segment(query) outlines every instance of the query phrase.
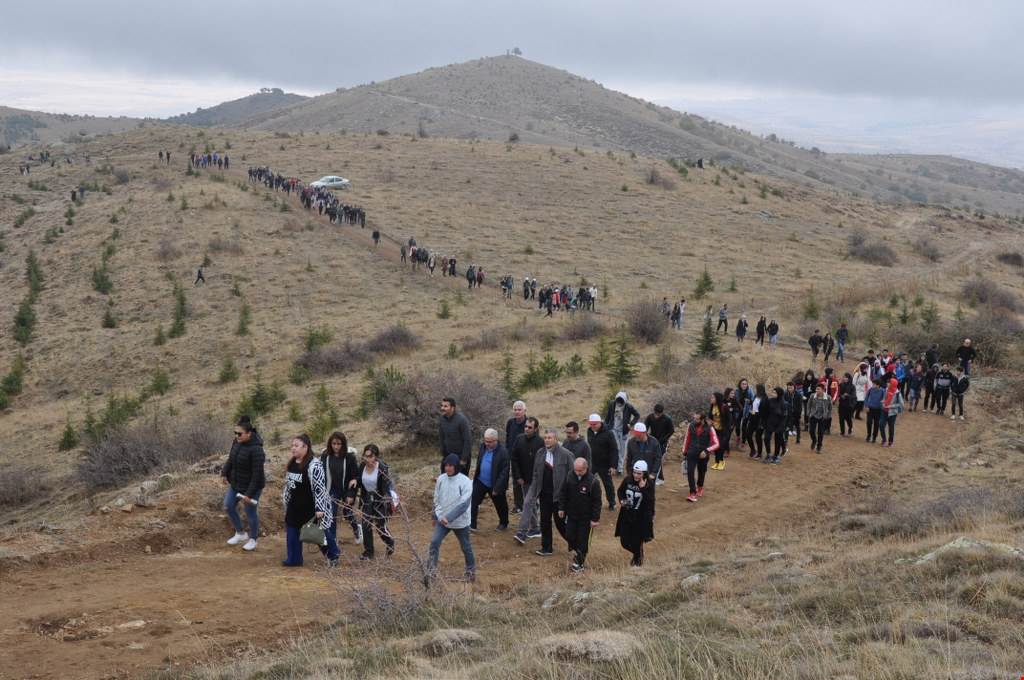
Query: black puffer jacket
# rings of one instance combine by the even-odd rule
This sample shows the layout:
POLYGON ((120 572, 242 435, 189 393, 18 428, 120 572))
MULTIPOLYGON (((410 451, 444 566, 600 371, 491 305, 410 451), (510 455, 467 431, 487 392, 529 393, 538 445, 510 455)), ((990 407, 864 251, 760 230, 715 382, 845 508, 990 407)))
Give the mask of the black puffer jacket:
POLYGON ((264 470, 265 458, 262 439, 254 429, 248 442, 240 443, 236 440, 233 444, 227 461, 222 470, 222 476, 227 479, 233 490, 251 498, 265 487, 265 474, 264 470))

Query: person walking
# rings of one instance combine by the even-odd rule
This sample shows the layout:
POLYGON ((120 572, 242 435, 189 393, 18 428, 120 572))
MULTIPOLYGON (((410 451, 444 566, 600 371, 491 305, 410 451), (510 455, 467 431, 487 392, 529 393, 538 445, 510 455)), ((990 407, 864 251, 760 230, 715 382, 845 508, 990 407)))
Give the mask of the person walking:
POLYGON ((854 415, 854 419, 861 419, 861 414, 863 410, 866 396, 871 387, 872 382, 869 373, 869 368, 867 363, 863 361, 859 363, 857 371, 854 375, 852 380, 854 388, 856 401, 854 415))
POLYGON ((824 366, 828 364, 830 357, 834 350, 835 346, 835 342, 830 332, 827 332, 822 339, 822 349, 824 366))
POLYGON ((616 521, 615 536, 620 538, 620 546, 632 554, 630 566, 638 567, 642 566, 644 557, 644 544, 654 539, 653 522, 655 507, 655 484, 649 477, 645 461, 640 460, 635 463, 629 476, 624 477, 617 491, 619 513, 616 521))
POLYGON ((943 363, 941 369, 936 373, 934 384, 934 403, 936 412, 940 415, 945 415, 945 411, 953 382, 955 378, 951 371, 948 363, 943 363))
MULTIPOLYGON (((552 523, 561 536, 565 538, 565 530, 560 518, 555 516, 559 494, 567 476, 571 473, 573 466, 571 454, 558 443, 558 432, 553 428, 547 428, 543 436, 544 446, 535 457, 532 481, 526 496, 524 508, 529 508, 539 501, 540 511, 540 526, 542 546, 535 554, 545 557, 553 555, 552 534, 552 523)), ((518 531, 514 537, 517 542, 524 546, 528 537, 526 532, 530 526, 531 515, 524 511, 521 517, 518 531)))
POLYGON ((965 376, 969 376, 972 364, 978 354, 974 347, 970 338, 965 338, 961 346, 956 351, 955 356, 959 362, 965 376))
POLYGON ((895 378, 891 378, 883 400, 883 413, 880 425, 883 447, 891 447, 894 443, 895 423, 898 415, 903 412, 905 404, 903 396, 899 389, 899 381, 895 378))
MULTIPOLYGON (((331 513, 332 506, 326 483, 324 469, 320 459, 313 454, 311 441, 308 435, 301 434, 292 439, 291 456, 287 463, 282 495, 286 533, 286 556, 281 566, 288 567, 299 567, 303 565, 303 545, 301 539, 301 528, 315 518, 325 533, 334 520, 331 513)), ((329 559, 329 565, 337 565, 337 554, 333 559, 329 559)), ((330 548, 325 544, 320 546, 322 550, 330 548)), ((334 552, 338 551, 335 543, 334 552)))
POLYGON ((389 558, 394 552, 395 542, 388 529, 388 519, 392 513, 395 500, 398 496, 394 492, 393 485, 387 464, 380 460, 380 448, 372 443, 363 447, 362 462, 357 473, 357 485, 349 495, 360 497, 363 531, 363 552, 360 556, 360 560, 373 560, 375 555, 374 538, 375 531, 386 547, 386 554, 389 558))
POLYGON ((800 445, 801 439, 801 417, 804 411, 804 405, 805 397, 802 387, 802 383, 798 386, 795 381, 788 381, 786 388, 786 395, 789 401, 788 405, 787 440, 786 448, 788 453, 788 436, 795 436, 795 443, 800 445))
POLYGON ((763 452, 763 435, 762 410, 765 406, 768 399, 764 384, 757 384, 755 388, 755 394, 750 403, 750 409, 746 419, 746 423, 743 437, 749 448, 749 458, 761 459, 763 452))
POLYGON ((251 552, 257 548, 259 532, 258 502, 265 485, 265 454, 262 440, 252 423, 249 416, 243 414, 237 421, 234 428, 234 440, 227 460, 222 469, 222 480, 227 488, 223 502, 225 510, 236 533, 226 542, 232 546, 242 544, 245 551, 251 552), (248 524, 248 532, 245 532, 237 508, 239 502, 243 502, 248 524))
POLYGON ((608 404, 604 421, 609 427, 615 437, 619 458, 616 467, 618 474, 622 474, 626 451, 626 441, 630 432, 640 416, 638 411, 628 400, 628 394, 624 391, 619 391, 613 400, 608 404))
POLYGON ((769 346, 774 349, 777 345, 779 336, 780 327, 776 320, 772 318, 767 327, 767 332, 769 340, 769 346))
POLYGON ((742 343, 747 332, 748 324, 744 313, 736 323, 735 332, 738 343, 742 343))
MULTIPOLYGON (((668 451, 668 444, 675 431, 674 423, 671 417, 665 413, 663 405, 659 403, 654 406, 653 412, 647 415, 644 421, 648 433, 656 439, 660 445, 663 457, 668 451)), ((657 470, 650 469, 651 476, 655 478, 655 484, 661 486, 664 482, 664 466, 663 461, 657 470)))
POLYGON ((715 462, 709 465, 711 470, 723 471, 725 467, 724 457, 728 449, 728 442, 732 431, 731 418, 731 412, 723 393, 716 392, 711 395, 707 419, 714 429, 720 445, 715 451, 715 462))
POLYGON ((780 464, 784 445, 786 418, 784 389, 778 386, 773 389, 773 396, 762 402, 760 407, 765 453, 764 463, 780 464))
POLYGON ((825 386, 819 383, 815 387, 815 391, 808 402, 808 415, 809 433, 811 440, 811 448, 820 455, 824 436, 828 422, 831 418, 832 408, 832 401, 825 393, 825 386))
POLYGON ((496 530, 505 531, 509 526, 509 511, 506 493, 509 481, 510 469, 510 457, 508 451, 498 440, 498 433, 494 428, 488 428, 484 433, 483 442, 479 448, 476 467, 472 484, 472 503, 469 527, 473 530, 477 530, 477 524, 479 507, 484 499, 490 498, 498 515, 499 523, 496 530))
POLYGON ((599 414, 593 413, 588 418, 587 442, 591 449, 593 464, 593 472, 599 476, 602 482, 605 494, 609 501, 609 510, 614 510, 614 486, 612 480, 619 459, 619 455, 616 439, 611 431, 605 426, 599 414))
POLYGON ((845 373, 840 381, 839 388, 838 399, 836 403, 839 417, 840 429, 840 434, 845 437, 853 435, 853 414, 857 404, 856 392, 853 381, 853 376, 849 373, 845 373))
POLYGON ((763 347, 766 335, 767 324, 766 317, 762 315, 756 325, 756 331, 755 344, 759 344, 763 347))
POLYGON ((574 553, 574 559, 569 569, 576 574, 585 570, 585 562, 590 546, 593 530, 599 524, 602 506, 601 485, 590 471, 587 460, 580 456, 573 461, 573 473, 567 476, 560 490, 558 505, 558 517, 565 522, 565 536, 570 551, 574 553))
POLYGON ((956 419, 958 410, 960 420, 965 420, 964 405, 964 397, 969 388, 970 381, 964 366, 957 366, 953 380, 950 387, 951 399, 951 419, 956 419))
POLYGON ((347 521, 352 529, 356 545, 362 544, 362 528, 353 514, 349 500, 349 492, 355 488, 358 465, 355 455, 355 450, 348 447, 347 438, 342 432, 334 432, 328 439, 327 445, 320 457, 326 479, 326 485, 331 501, 330 523, 325 532, 327 543, 323 550, 329 561, 333 562, 337 560, 340 554, 337 542, 337 530, 339 514, 347 521))
MULTIPOLYGON (((476 563, 471 543, 470 530, 471 503, 474 495, 473 486, 468 477, 460 472, 461 460, 457 454, 450 454, 444 461, 444 471, 436 480, 433 499, 432 518, 434 530, 428 553, 427 573, 424 579, 426 585, 436 577, 437 566, 441 544, 450 531, 455 534, 465 559, 465 579, 470 582, 475 581, 476 563)), ((497 432, 492 429, 487 431, 494 434, 493 441, 497 446, 497 432)))
POLYGON ((723 304, 718 313, 718 323, 716 329, 716 333, 720 330, 722 330, 724 334, 728 334, 728 311, 727 304, 723 304))
POLYGON ((565 438, 562 442, 562 446, 568 450, 574 459, 579 458, 584 458, 587 462, 588 470, 592 470, 592 453, 587 439, 580 434, 579 429, 579 424, 575 421, 569 421, 565 426, 565 438))
POLYGON ((509 449, 513 446, 517 437, 525 431, 527 416, 527 405, 521 400, 516 400, 512 406, 512 411, 513 415, 506 421, 504 445, 509 449))
POLYGON ((845 361, 845 346, 849 339, 849 331, 845 322, 840 324, 840 328, 836 330, 835 336, 836 346, 836 360, 841 363, 845 361))
POLYGON ((670 315, 671 328, 678 330, 681 330, 681 326, 682 314, 680 305, 678 302, 673 305, 670 315))
POLYGON ((696 502, 704 495, 704 484, 710 455, 718 448, 719 444, 715 431, 707 422, 704 413, 694 413, 690 424, 687 429, 682 449, 687 465, 686 471, 689 488, 689 494, 687 498, 689 502, 696 502))
POLYGON ((662 466, 663 451, 660 443, 648 433, 646 425, 642 422, 638 422, 634 425, 631 438, 627 442, 627 453, 624 468, 629 471, 637 460, 646 460, 652 478, 657 479, 656 471, 662 466))
POLYGON ((924 368, 922 364, 918 363, 909 373, 907 378, 908 392, 908 411, 915 412, 918 410, 921 394, 924 383, 924 368))
POLYGON ((469 472, 472 447, 470 422, 466 416, 458 411, 454 398, 446 397, 441 401, 440 409, 441 415, 439 421, 439 437, 441 458, 443 462, 448 455, 453 453, 460 457, 460 471, 467 476, 469 472))
POLYGON ((866 396, 864 404, 868 411, 867 418, 867 432, 865 441, 871 443, 875 443, 880 429, 883 416, 883 402, 886 390, 882 387, 881 378, 874 380, 866 396))
MULTIPOLYGON (((521 514, 524 510, 525 495, 531 484, 535 457, 539 450, 543 448, 543 441, 539 433, 539 421, 533 417, 527 417, 524 424, 524 432, 516 438, 509 453, 511 461, 511 475, 513 483, 514 507, 511 514, 521 514)), ((530 534, 537 530, 537 511, 535 506, 531 506, 528 509, 533 521, 530 534)))
POLYGON ((816 363, 821 349, 824 338, 821 335, 819 329, 815 329, 813 333, 807 341, 812 353, 812 363, 816 363))
POLYGON ((200 283, 206 284, 206 281, 203 272, 203 266, 200 266, 197 270, 196 278, 194 282, 194 286, 200 283))

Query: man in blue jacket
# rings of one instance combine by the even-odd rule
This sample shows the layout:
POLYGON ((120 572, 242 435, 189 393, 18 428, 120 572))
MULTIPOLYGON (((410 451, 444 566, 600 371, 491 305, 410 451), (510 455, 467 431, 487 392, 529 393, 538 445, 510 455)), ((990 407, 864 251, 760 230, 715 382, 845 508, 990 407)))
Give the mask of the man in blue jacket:
POLYGON ((479 506, 486 497, 491 499, 498 514, 499 522, 497 530, 502 531, 508 529, 509 517, 509 509, 506 494, 509 481, 510 459, 507 449, 498 440, 498 434, 495 429, 489 428, 485 431, 483 443, 479 447, 476 467, 473 479, 470 529, 476 532, 479 506))

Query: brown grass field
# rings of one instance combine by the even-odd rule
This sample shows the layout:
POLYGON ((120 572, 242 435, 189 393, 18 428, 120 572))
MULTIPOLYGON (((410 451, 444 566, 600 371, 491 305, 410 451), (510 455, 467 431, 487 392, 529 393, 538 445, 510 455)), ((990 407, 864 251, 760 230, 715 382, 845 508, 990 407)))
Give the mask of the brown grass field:
MULTIPOLYGON (((0 318, 0 374, 22 353, 27 362, 24 388, 0 415, 0 470, 31 467, 37 490, 26 503, 0 508, 0 678, 216 677, 601 678, 997 678, 1024 674, 1022 561, 986 552, 953 553, 927 565, 903 564, 961 535, 1019 546, 1024 511, 1011 491, 1020 489, 1021 413, 1012 370, 983 366, 968 399, 969 421, 954 423, 925 413, 901 416, 893 450, 831 436, 820 459, 800 446, 781 467, 759 466, 734 453, 725 472, 712 472, 707 499, 690 506, 674 453, 647 567, 633 572, 604 518, 586 575, 569 577, 564 554, 544 561, 490 530, 494 512, 486 505, 475 541, 481 576, 473 587, 453 582, 426 598, 409 585, 411 551, 425 551, 434 451, 397 445, 372 419, 353 418, 363 381, 362 372, 288 382, 308 327, 327 326, 337 341, 359 341, 399 321, 421 338, 420 348, 380 360, 408 372, 453 369, 496 383, 501 350, 448 352, 483 332, 526 323, 537 335, 512 347, 519 360, 569 324, 565 313, 548 320, 519 298, 504 304, 494 283, 503 274, 576 284, 582 276, 609 291, 597 304, 601 323, 614 330, 638 300, 688 297, 685 329, 667 343, 681 359, 693 351, 703 304, 779 319, 784 343, 775 353, 725 338, 726 359, 687 367, 721 386, 743 375, 775 384, 808 365, 806 304, 812 295, 824 312, 855 319, 851 356, 864 354, 869 329, 882 344, 903 336, 894 315, 934 303, 941 319, 976 316, 959 291, 978 276, 1020 300, 1021 270, 995 257, 1020 250, 1019 224, 933 207, 895 207, 713 167, 681 177, 664 161, 596 150, 388 135, 290 135, 166 126, 135 130, 86 144, 93 164, 38 168, 30 177, 46 189, 30 189, 11 156, 0 157, 0 318), (79 448, 61 453, 56 445, 67 422, 81 430, 87 409, 99 413, 110 395, 139 394, 159 368, 169 373, 170 391, 145 401, 136 424, 203 412, 227 429, 242 392, 260 377, 282 385, 289 401, 258 421, 268 440, 270 482, 260 514, 267 535, 252 556, 229 550, 214 468, 224 451, 191 468, 170 467, 175 483, 150 507, 102 512, 138 485, 91 492, 74 477, 79 448), (310 553, 305 570, 281 571, 280 473, 290 436, 306 428, 318 385, 325 385, 353 444, 378 441, 397 472, 410 521, 395 523, 401 546, 392 566, 356 564, 357 547, 343 544, 343 568, 328 574, 310 553), (337 172, 354 182, 345 199, 368 210, 368 228, 331 225, 288 197, 245 182, 247 165, 266 165, 307 181, 337 172), (411 236, 430 248, 484 266, 490 284, 481 289, 399 265, 396 243, 411 236), (603 662, 552 646, 551 635, 611 632, 640 641, 628 656, 603 662), (12 336, 14 314, 28 291, 24 263, 31 248, 44 275, 31 342, 23 347, 12 336), (847 255, 847 239, 854 230, 893 247, 899 262, 884 268, 847 255), (185 176, 189 148, 226 148, 233 169, 185 176), (184 336, 154 347, 156 327, 171 328, 174 282, 182 284, 190 311, 184 336), (481 638, 444 654, 424 650, 422 634, 451 628, 476 630, 481 638), (693 284, 706 266, 717 286, 706 302, 692 299, 693 284), (91 282, 105 252, 112 290, 105 296, 91 282), (237 383, 218 384, 220 365, 230 356, 242 374, 237 383), (71 186, 96 182, 68 222, 71 186), (252 309, 249 335, 235 335, 242 304, 252 309), (352 605, 377 585, 372 615, 352 605), (938 263, 919 254, 922 236, 938 247, 938 263), (205 254, 207 285, 190 285, 205 254), (101 327, 110 300, 118 327, 101 327), (368 234, 376 227, 386 238, 375 252, 368 234), (173 152, 170 167, 156 162, 159 148, 173 152), (671 181, 648 184, 650 169, 671 181), (444 299, 453 318, 436 317, 444 299)), ((602 410, 609 389, 604 374, 592 372, 525 394, 532 415, 556 425, 602 410)), ((667 377, 652 373, 658 348, 637 346, 641 375, 629 390, 643 414, 667 377)), ((591 357, 595 342, 554 340, 552 353, 591 357)), ((462 559, 450 538, 441 565, 454 577, 462 559)), ((1019 338, 1005 339, 1012 366, 1019 338)))

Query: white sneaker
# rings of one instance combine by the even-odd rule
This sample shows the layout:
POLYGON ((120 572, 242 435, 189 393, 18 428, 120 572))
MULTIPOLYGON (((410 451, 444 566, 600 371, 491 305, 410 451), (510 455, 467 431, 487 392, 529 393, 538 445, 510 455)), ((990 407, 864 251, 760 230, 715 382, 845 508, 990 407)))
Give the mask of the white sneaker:
POLYGON ((656 481, 656 486, 659 486, 664 485, 665 481, 666 480, 658 479, 656 481))
POLYGON ((363 528, 361 524, 357 526, 355 532, 355 539, 354 541, 356 545, 362 545, 363 541, 363 528))
POLYGON ((227 544, 234 546, 239 544, 245 541, 249 538, 246 532, 237 533, 237 531, 232 538, 228 539, 227 544))
POLYGON ((955 420, 956 418, 956 416, 955 415, 951 415, 950 419, 955 420))
POLYGON ((251 538, 243 545, 243 550, 248 551, 254 551, 257 547, 257 541, 255 538, 251 538))
POLYGON ((965 417, 961 415, 959 418, 961 420, 965 420, 965 417))

